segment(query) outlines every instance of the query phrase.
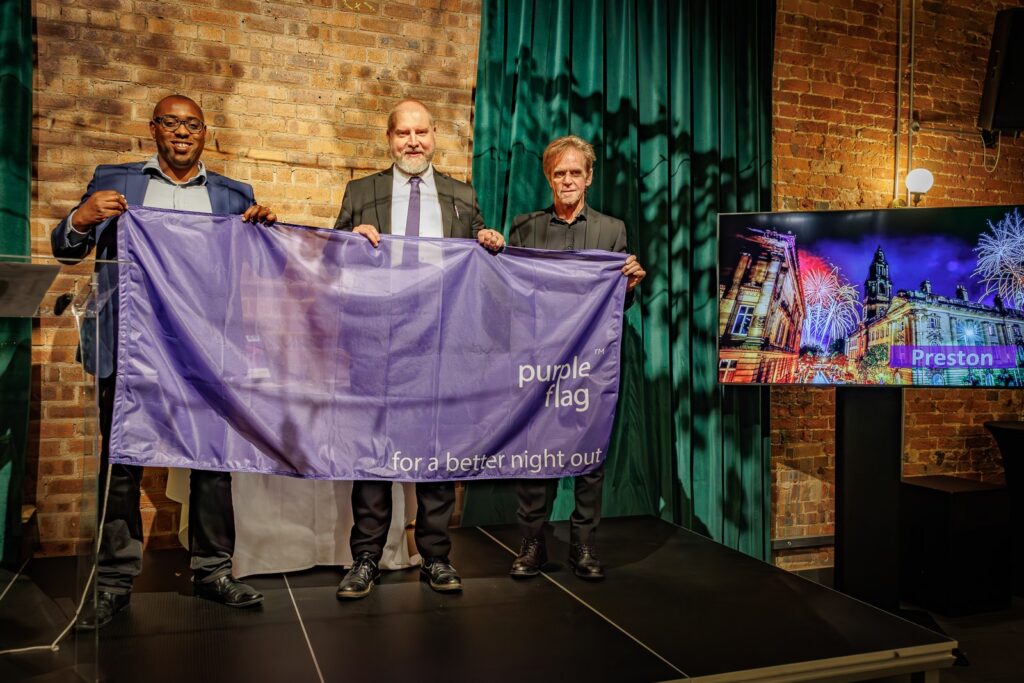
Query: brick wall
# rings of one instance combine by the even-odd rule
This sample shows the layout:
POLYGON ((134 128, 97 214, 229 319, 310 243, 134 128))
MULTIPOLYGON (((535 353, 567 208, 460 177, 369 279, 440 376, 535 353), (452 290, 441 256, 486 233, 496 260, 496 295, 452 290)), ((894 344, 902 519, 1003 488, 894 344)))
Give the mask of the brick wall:
MULTIPOLYGON (((259 199, 288 221, 326 227, 334 220, 346 181, 387 165, 382 130, 389 105, 406 94, 427 100, 438 118, 441 169, 466 178, 471 166, 471 104, 480 16, 479 0, 362 1, 184 0, 172 4, 129 0, 36 0, 39 65, 36 72, 34 138, 36 153, 32 222, 33 251, 49 254, 48 232, 79 197, 95 164, 142 159, 152 153, 146 122, 158 97, 177 91, 198 97, 212 128, 204 158, 213 169, 254 184, 259 199)), ((778 0, 774 86, 774 209, 884 208, 892 198, 896 85, 896 10, 890 0, 778 0)), ((1024 202, 1024 144, 1004 139, 996 171, 984 170, 995 161, 975 137, 928 130, 935 127, 973 132, 994 12, 1014 2, 919 2, 916 43, 915 103, 924 129, 915 139, 913 156, 937 176, 925 205, 1024 202)), ((88 445, 80 409, 84 377, 74 364, 74 331, 65 325, 36 329, 36 373, 27 499, 38 504, 45 553, 65 553, 77 537, 81 457, 88 445)), ((827 389, 773 390, 774 538, 827 535, 834 531, 834 392, 827 389)), ((986 419, 1024 414, 1021 395, 1013 392, 917 390, 907 395, 907 474, 946 471, 989 479, 1000 476, 993 446, 979 424, 986 419)), ((151 470, 144 479, 144 518, 154 544, 171 544, 178 509, 163 498, 164 471, 151 470)), ((780 565, 799 567, 831 564, 830 547, 779 553, 780 565)), ((907 107, 907 74, 904 70, 903 112, 907 107)), ((900 153, 906 172, 906 136, 900 153)))
MULTIPOLYGON (((179 91, 201 103, 211 128, 203 158, 211 169, 252 184, 258 201, 275 209, 283 221, 324 227, 334 223, 347 181, 390 165, 383 133, 389 108, 404 95, 420 98, 432 108, 438 128, 438 168, 462 179, 471 169, 471 108, 480 20, 480 0, 180 0, 172 3, 135 0, 36 0, 33 7, 39 48, 34 90, 32 236, 34 253, 50 254, 48 233, 81 196, 96 164, 142 160, 154 152, 147 123, 158 98, 179 91)), ((44 554, 67 554, 78 537, 82 455, 90 446, 82 411, 85 376, 74 364, 75 331, 67 320, 61 325, 36 328, 34 396, 26 500, 37 505, 44 554)), ((165 470, 148 470, 144 479, 143 521, 154 545, 172 544, 178 511, 163 495, 165 470)))
POLYGON ((976 390, 964 389, 948 390, 922 389, 908 392, 905 401, 904 446, 904 475, 909 476, 932 474, 949 474, 969 478, 1004 483, 1004 477, 998 449, 993 439, 983 426, 985 421, 1024 419, 1024 392, 1008 390, 976 390))
MULTIPOLYGON (((773 103, 773 202, 775 210, 883 208, 893 199, 897 61, 897 7, 891 0, 778 0, 773 103)), ((995 171, 995 150, 985 151, 974 129, 996 10, 1020 3, 990 0, 918 1, 913 105, 922 127, 913 144, 914 166, 925 166, 935 175, 935 185, 925 198, 925 206, 1024 203, 1024 143, 1003 139, 995 171)), ((834 458, 833 389, 773 389, 772 415, 774 539, 833 534, 834 530, 834 458)), ((950 473, 977 478, 999 480, 1002 473, 994 443, 981 426, 985 420, 1019 418, 1024 414, 1024 399, 1018 391, 908 390, 905 405, 905 475, 950 473)), ((910 1, 905 3, 901 114, 901 196, 907 160, 910 1)), ((830 547, 778 552, 775 560, 784 567, 799 568, 832 564, 830 547)))
MULTIPOLYGON (((834 390, 773 388, 771 405, 772 499, 773 518, 771 527, 773 540, 830 535, 834 533, 835 436, 834 390)), ((785 560, 787 569, 831 565, 831 548, 809 548, 796 551, 786 550, 777 554, 785 560)))

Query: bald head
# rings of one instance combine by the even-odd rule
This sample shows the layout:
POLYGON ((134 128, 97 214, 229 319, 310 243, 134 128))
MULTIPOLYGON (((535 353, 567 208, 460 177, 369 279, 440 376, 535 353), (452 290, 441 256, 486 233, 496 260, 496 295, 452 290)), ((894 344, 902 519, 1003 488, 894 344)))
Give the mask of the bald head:
POLYGON ((191 178, 198 172, 201 155, 205 146, 206 130, 203 113, 196 102, 190 98, 180 95, 171 95, 160 100, 155 106, 152 119, 149 125, 150 133, 156 144, 159 163, 162 171, 177 182, 183 182, 191 178))
POLYGON ((406 98, 395 105, 389 113, 387 132, 389 136, 395 129, 399 113, 408 112, 416 113, 424 115, 431 129, 435 128, 431 113, 424 103, 413 98, 406 98))
POLYGON ((167 113, 166 109, 168 109, 174 104, 182 104, 188 107, 193 108, 198 112, 198 118, 204 119, 203 113, 197 102, 188 97, 178 94, 174 94, 165 97, 158 101, 153 110, 153 118, 167 113))
POLYGON ((419 176, 429 168, 434 155, 435 147, 434 125, 431 114, 424 104, 414 99, 407 99, 398 103, 389 114, 387 136, 390 154, 399 170, 409 175, 419 176))

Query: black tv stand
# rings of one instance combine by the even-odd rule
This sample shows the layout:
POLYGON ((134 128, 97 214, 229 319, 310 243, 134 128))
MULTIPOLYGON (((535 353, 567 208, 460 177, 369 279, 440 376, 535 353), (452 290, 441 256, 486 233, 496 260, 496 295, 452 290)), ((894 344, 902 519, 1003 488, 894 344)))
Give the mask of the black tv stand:
POLYGON ((835 589, 888 611, 896 611, 899 606, 899 498, 902 469, 903 387, 840 387, 836 388, 835 537, 835 589))

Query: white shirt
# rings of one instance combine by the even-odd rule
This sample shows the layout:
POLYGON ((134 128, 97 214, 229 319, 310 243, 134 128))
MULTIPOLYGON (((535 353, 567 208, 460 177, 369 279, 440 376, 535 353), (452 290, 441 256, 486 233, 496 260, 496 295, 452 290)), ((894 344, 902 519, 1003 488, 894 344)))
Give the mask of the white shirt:
MULTIPOLYGON (((197 175, 182 184, 177 183, 164 173, 160 167, 157 155, 153 155, 143 166, 142 171, 150 176, 142 205, 151 208, 184 210, 202 213, 212 213, 212 207, 207 184, 208 176, 204 165, 200 160, 197 175)), ((74 210, 68 218, 67 242, 71 245, 77 245, 84 241, 89 232, 80 232, 73 227, 74 210)))
MULTIPOLYGON (((420 176, 420 209, 419 236, 430 237, 444 237, 443 222, 432 163, 420 176)), ((400 170, 397 166, 393 166, 393 177, 391 219, 391 233, 395 235, 405 235, 411 186, 410 181, 411 177, 400 170)))
POLYGON ((178 183, 163 172, 159 165, 157 155, 153 155, 144 165, 142 171, 150 176, 145 197, 142 206, 153 208, 183 210, 204 213, 213 213, 207 185, 208 177, 204 162, 199 162, 197 174, 184 183, 178 183))

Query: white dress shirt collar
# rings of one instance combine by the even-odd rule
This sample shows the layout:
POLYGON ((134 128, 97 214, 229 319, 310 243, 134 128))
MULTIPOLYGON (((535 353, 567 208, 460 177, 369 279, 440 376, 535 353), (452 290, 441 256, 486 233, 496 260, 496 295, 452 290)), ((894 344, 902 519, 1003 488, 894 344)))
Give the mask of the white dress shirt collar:
MULTIPOLYGON (((430 164, 425 171, 419 175, 421 182, 419 187, 420 197, 420 213, 419 236, 424 237, 444 237, 443 217, 433 168, 430 164)), ((408 215, 411 186, 409 182, 412 176, 400 170, 397 166, 393 166, 393 177, 391 207, 391 233, 397 235, 405 235, 405 228, 408 215)))
MULTIPOLYGON (((434 185, 434 174, 432 164, 428 164, 428 168, 418 175, 421 178, 422 184, 434 185)), ((409 181, 413 176, 402 171, 397 165, 393 165, 393 172, 398 181, 404 184, 408 184, 409 181)))
POLYGON ((205 185, 209 182, 206 168, 203 162, 199 161, 197 174, 190 179, 182 183, 177 182, 171 178, 161 169, 158 159, 158 155, 155 154, 147 160, 142 169, 143 173, 157 174, 168 182, 177 185, 205 185))

